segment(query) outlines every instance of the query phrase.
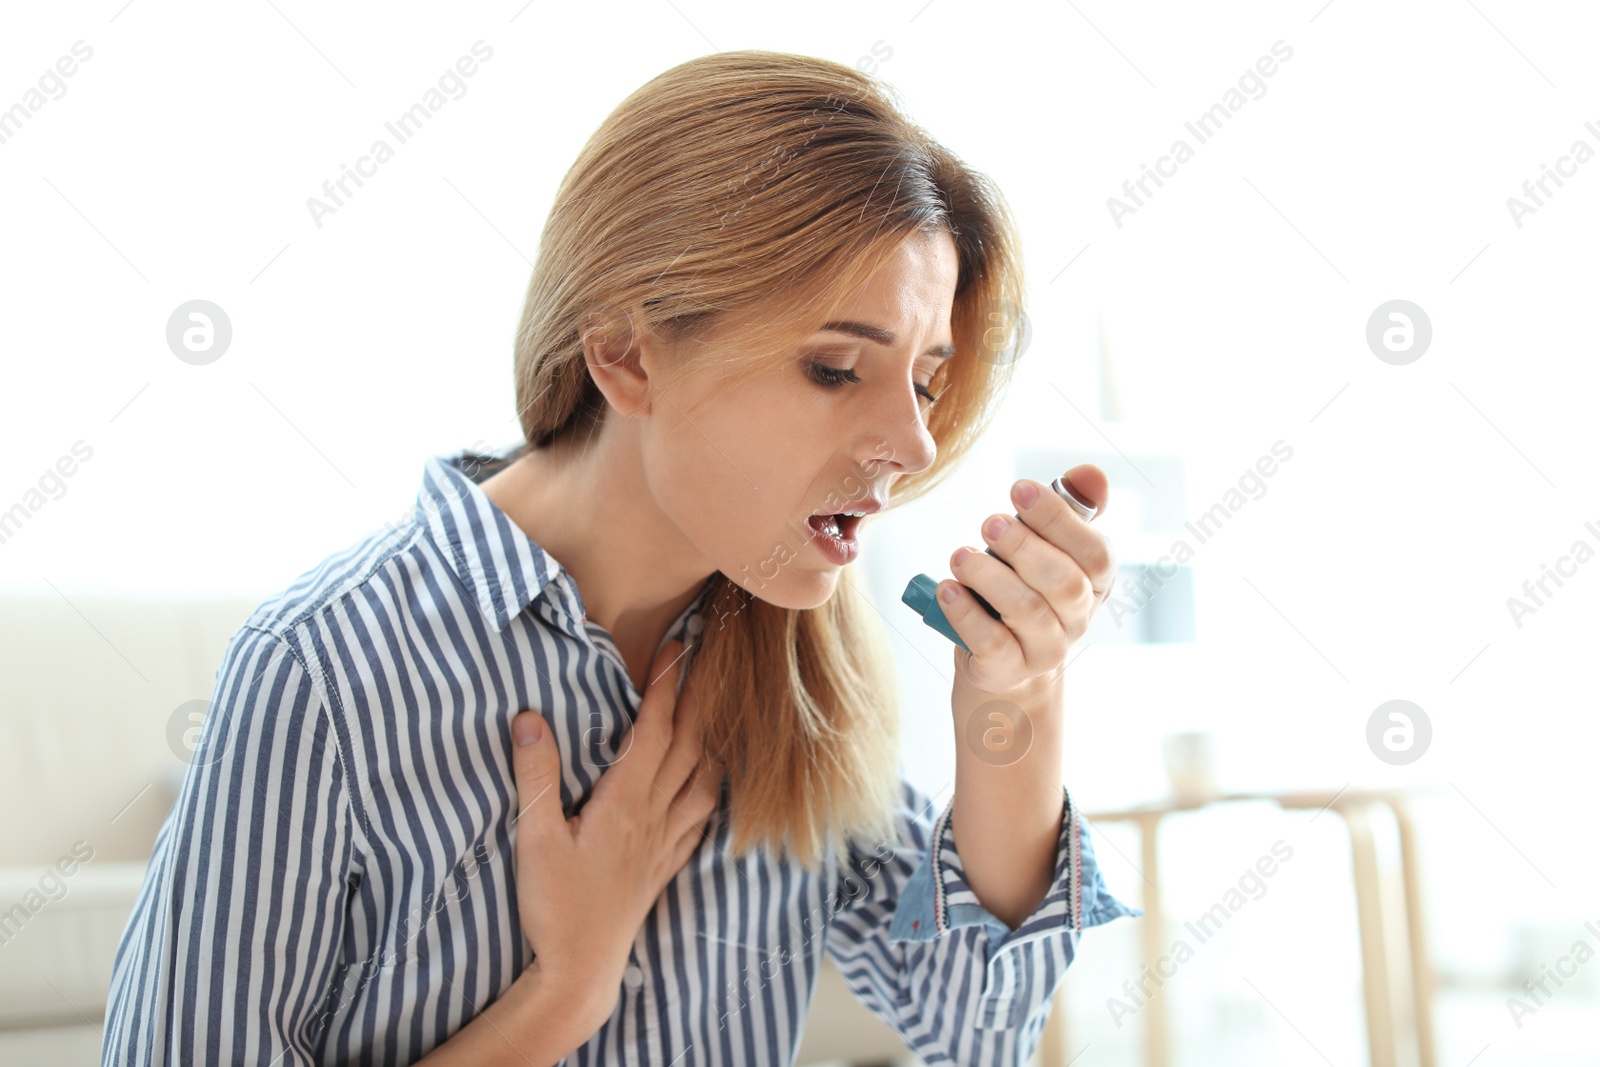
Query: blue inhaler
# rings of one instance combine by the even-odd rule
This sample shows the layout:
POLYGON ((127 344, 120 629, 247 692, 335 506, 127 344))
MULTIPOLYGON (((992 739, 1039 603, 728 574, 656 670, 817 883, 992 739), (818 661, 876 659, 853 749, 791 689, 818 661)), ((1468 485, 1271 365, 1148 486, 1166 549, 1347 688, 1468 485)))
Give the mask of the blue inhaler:
MULTIPOLYGON (((902 596, 902 601, 921 616, 925 624, 943 634, 960 647, 970 651, 944 615, 937 597, 937 582, 926 574, 919 574, 910 580, 902 596)), ((1092 521, 1098 508, 1082 499, 1058 476, 1050 484, 1050 488, 1065 500, 1082 519, 1092 521)), ((994 619, 1000 619, 1000 612, 974 591, 969 590, 980 605, 994 619)), ((985 548, 985 552, 997 559, 1001 559, 989 548, 985 548)))

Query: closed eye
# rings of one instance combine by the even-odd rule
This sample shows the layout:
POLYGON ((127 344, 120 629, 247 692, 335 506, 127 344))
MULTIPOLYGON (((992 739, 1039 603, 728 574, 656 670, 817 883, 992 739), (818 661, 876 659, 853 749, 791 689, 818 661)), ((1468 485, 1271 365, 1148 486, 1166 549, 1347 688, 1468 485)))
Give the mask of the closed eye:
MULTIPOLYGON (((862 379, 852 370, 830 367, 821 363, 812 363, 809 368, 810 376, 818 384, 828 388, 835 388, 847 383, 860 383, 862 379)), ((937 401, 939 397, 931 393, 926 385, 917 382, 914 387, 917 395, 932 403, 937 401)))

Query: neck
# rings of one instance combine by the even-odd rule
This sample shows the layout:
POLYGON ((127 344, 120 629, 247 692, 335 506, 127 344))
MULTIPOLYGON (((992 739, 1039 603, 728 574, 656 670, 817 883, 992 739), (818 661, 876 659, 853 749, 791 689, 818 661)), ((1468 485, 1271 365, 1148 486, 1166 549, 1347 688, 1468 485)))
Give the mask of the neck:
POLYGON ((621 434, 601 433, 584 445, 557 442, 529 451, 480 485, 486 496, 571 575, 583 599, 588 620, 606 629, 621 652, 638 692, 644 692, 651 663, 668 627, 715 572, 655 503, 645 481, 639 450, 616 440, 621 434))

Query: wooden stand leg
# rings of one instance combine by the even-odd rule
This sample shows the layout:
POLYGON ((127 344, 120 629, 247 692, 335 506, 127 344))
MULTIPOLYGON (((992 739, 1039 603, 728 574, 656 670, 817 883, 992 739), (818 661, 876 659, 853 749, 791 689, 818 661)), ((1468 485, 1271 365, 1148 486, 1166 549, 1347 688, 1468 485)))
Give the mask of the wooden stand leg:
MULTIPOLYGON (((1141 838, 1141 860, 1148 890, 1143 901, 1144 916, 1140 921, 1144 961, 1151 974, 1159 976, 1158 962, 1164 953, 1165 939, 1164 918, 1160 892, 1159 835, 1161 813, 1151 813, 1139 819, 1141 838)), ((1142 1009, 1146 1024, 1146 1064, 1150 1067, 1169 1067, 1170 1057, 1166 1000, 1159 988, 1142 1009)))
POLYGON ((1419 1067, 1436 1067, 1432 1008, 1433 972, 1428 954, 1416 838, 1414 824, 1400 797, 1387 800, 1397 824, 1401 852, 1413 998, 1413 1010, 1419 1067))
POLYGON ((1345 821, 1350 835, 1362 954, 1366 1020, 1368 1034, 1370 1067, 1396 1067, 1394 1032, 1389 985, 1389 960, 1385 941, 1381 885, 1366 803, 1357 802, 1346 805, 1337 804, 1333 807, 1345 821))

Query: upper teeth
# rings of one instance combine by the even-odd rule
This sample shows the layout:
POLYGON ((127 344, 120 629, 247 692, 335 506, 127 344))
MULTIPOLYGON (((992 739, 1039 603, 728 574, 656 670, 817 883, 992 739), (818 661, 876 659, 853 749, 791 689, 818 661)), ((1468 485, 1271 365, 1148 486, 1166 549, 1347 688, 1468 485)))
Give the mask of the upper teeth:
POLYGON ((864 517, 866 513, 862 511, 848 511, 839 514, 856 517, 864 517))

